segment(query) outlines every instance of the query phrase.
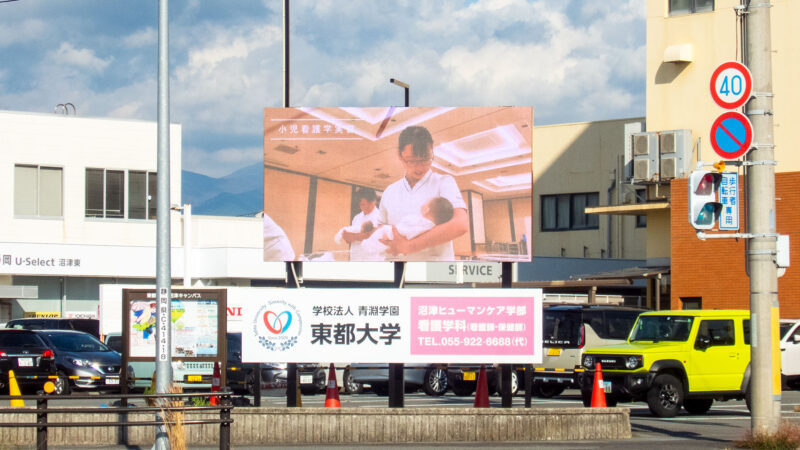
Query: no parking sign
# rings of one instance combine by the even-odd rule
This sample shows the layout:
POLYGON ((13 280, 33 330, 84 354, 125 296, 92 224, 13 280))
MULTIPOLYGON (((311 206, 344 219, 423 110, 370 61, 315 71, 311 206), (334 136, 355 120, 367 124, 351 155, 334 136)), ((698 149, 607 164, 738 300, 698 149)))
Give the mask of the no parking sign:
POLYGON ((751 147, 753 139, 753 130, 752 125, 749 119, 741 113, 733 111, 729 111, 719 116, 711 126, 710 141, 713 149, 719 156, 725 159, 735 159, 745 154, 751 147))

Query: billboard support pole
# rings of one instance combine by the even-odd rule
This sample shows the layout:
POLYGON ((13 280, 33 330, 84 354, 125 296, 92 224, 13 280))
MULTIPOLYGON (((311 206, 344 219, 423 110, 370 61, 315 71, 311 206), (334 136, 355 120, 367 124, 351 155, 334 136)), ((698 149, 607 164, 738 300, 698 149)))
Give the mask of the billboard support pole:
MULTIPOLYGON (((389 407, 395 408, 402 408, 404 405, 404 365, 401 363, 391 363, 389 366, 389 407)), ((405 262, 394 262, 394 287, 399 289, 403 288, 405 271, 405 262)), ((404 88, 404 106, 409 108, 409 91, 410 87, 408 84, 390 77, 390 83, 397 85, 404 88)))
MULTIPOLYGON (((509 364, 501 364, 501 406, 504 408, 508 408, 512 407, 512 401, 511 382, 513 365, 509 364)), ((504 289, 508 289, 512 288, 512 262, 501 262, 501 287, 504 289)))
MULTIPOLYGON (((284 75, 283 79, 284 83, 283 107, 288 108, 290 96, 290 9, 289 0, 283 0, 283 17, 284 39, 283 57, 284 75)), ((299 407, 298 388, 297 363, 287 363, 287 407, 299 407)), ((302 277, 302 262, 287 261, 286 263, 286 288, 297 288, 302 277)), ((258 374, 256 378, 260 379, 260 363, 257 368, 258 374)))

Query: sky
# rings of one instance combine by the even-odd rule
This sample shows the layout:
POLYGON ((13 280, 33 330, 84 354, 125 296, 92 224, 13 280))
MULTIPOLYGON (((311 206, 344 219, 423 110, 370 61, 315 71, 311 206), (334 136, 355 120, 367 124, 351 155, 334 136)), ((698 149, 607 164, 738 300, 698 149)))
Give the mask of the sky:
MULTIPOLYGON (((403 88, 389 83, 390 77, 409 83, 411 106, 533 106, 536 125, 590 121, 645 116, 645 1, 633 0, 291 0, 290 9, 290 106, 388 106, 404 104, 403 88)), ((0 110, 52 113, 57 104, 74 103, 78 116, 146 120, 157 120, 158 0, 0 0, 0 110)), ((169 2, 170 122, 182 124, 182 169, 218 177, 263 160, 263 108, 283 106, 283 0, 173 0, 169 2)))

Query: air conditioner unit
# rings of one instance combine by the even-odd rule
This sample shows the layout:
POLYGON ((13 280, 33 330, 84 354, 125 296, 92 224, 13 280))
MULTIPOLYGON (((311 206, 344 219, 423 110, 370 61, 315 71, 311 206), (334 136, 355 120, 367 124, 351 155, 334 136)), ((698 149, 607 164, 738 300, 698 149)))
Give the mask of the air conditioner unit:
POLYGON ((634 180, 639 181, 650 181, 652 177, 651 165, 649 159, 640 159, 634 160, 633 167, 633 176, 634 180))
POLYGON ((660 178, 662 181, 674 178, 686 178, 691 171, 691 130, 681 129, 683 130, 670 130, 660 132, 659 139, 660 161, 660 178))
MULTIPOLYGON (((647 155, 651 152, 651 146, 655 142, 651 137, 649 133, 645 133, 643 134, 637 134, 633 135, 633 151, 634 157, 638 156, 647 155)), ((652 151, 657 151, 653 147, 652 151)))
POLYGON ((657 181, 659 168, 658 161, 659 156, 658 149, 658 134, 653 132, 647 132, 643 133, 633 133, 631 136, 632 141, 633 165, 633 182, 644 182, 657 181))

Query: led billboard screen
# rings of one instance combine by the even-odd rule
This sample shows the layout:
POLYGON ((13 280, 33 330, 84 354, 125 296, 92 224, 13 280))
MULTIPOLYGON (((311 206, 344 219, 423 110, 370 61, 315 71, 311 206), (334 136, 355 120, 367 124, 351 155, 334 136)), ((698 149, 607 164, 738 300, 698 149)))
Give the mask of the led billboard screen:
POLYGON ((375 107, 371 108, 313 107, 305 108, 265 108, 264 125, 264 261, 529 261, 531 253, 533 108, 527 107, 375 107))

